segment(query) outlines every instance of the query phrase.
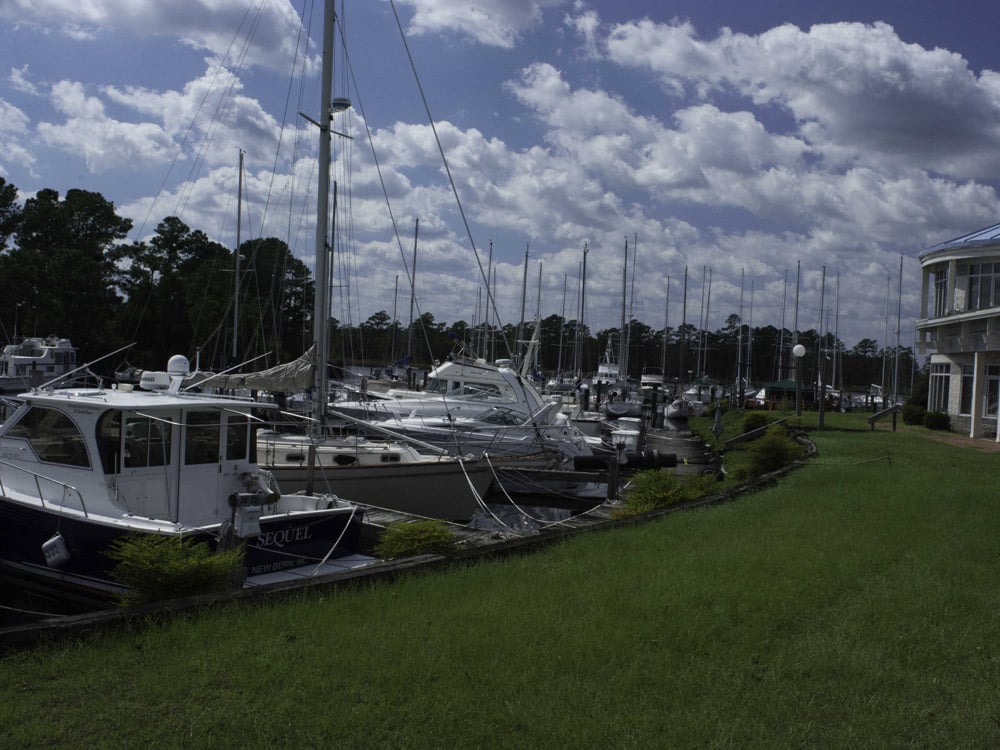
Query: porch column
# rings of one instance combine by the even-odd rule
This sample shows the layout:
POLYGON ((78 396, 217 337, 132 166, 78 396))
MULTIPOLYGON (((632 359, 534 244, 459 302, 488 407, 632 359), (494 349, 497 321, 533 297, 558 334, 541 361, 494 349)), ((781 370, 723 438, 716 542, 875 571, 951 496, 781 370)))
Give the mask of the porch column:
POLYGON ((985 379, 984 366, 981 360, 979 351, 974 352, 972 411, 970 423, 970 438, 975 438, 979 432, 982 420, 983 404, 982 403, 985 379))

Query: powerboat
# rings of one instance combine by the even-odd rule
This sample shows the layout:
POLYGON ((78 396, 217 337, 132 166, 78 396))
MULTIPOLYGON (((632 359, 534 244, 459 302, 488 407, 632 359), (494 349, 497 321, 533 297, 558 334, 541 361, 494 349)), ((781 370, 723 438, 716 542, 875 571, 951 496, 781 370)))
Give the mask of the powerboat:
POLYGON ((0 427, 0 567, 7 573, 55 589, 103 599, 113 598, 125 589, 114 577, 109 550, 116 541, 132 534, 203 540, 213 549, 242 543, 247 576, 258 576, 314 564, 357 552, 364 511, 334 495, 282 494, 273 476, 257 465, 257 410, 276 407, 242 398, 187 392, 181 386, 189 368, 186 357, 171 357, 167 372, 144 372, 139 386, 40 388, 19 395, 20 406, 0 427))

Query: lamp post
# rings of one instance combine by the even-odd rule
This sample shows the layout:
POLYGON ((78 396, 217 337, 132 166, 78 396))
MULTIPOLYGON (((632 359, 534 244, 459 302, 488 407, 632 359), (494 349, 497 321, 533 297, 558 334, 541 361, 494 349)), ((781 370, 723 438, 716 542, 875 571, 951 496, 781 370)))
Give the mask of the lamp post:
POLYGON ((806 353, 806 348, 801 344, 796 344, 792 349, 792 354, 794 358, 794 368, 796 395, 796 403, 795 412, 797 417, 801 416, 801 362, 806 353))
POLYGON ((17 343, 17 339, 18 337, 17 333, 18 315, 20 307, 25 303, 19 302, 15 304, 14 320, 13 329, 13 339, 12 343, 17 343))

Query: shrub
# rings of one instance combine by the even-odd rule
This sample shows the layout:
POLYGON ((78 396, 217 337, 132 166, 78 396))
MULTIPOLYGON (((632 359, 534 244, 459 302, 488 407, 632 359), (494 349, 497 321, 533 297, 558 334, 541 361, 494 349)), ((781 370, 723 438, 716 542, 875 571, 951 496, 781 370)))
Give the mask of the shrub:
POLYGON ((742 431, 744 434, 766 426, 769 422, 769 418, 767 412, 750 412, 745 415, 742 426, 742 431))
POLYGON ((672 505, 707 494, 714 489, 717 480, 714 475, 696 475, 681 479, 671 472, 660 470, 650 470, 637 473, 631 479, 625 492, 625 505, 613 515, 618 517, 636 515, 672 505))
POLYGON ((394 559, 427 554, 448 555, 457 549, 457 540, 443 521, 421 520, 412 522, 402 522, 390 524, 380 537, 374 551, 376 556, 385 559, 394 559))
POLYGON ((942 430, 946 431, 950 430, 950 418, 947 413, 935 411, 928 411, 923 418, 923 425, 927 428, 933 430, 942 430))
POLYGON ((240 546, 229 550, 213 552, 205 542, 192 539, 144 534, 129 534, 115 541, 108 555, 117 562, 112 572, 112 577, 129 588, 120 602, 127 606, 208 593, 227 591, 236 587, 241 579, 244 548, 240 546))
POLYGON ((908 402, 902 407, 902 415, 903 423, 907 425, 922 425, 924 421, 926 410, 922 405, 914 403, 908 402))
POLYGON ((803 456, 803 448, 788 436, 787 431, 781 428, 772 428, 763 436, 751 444, 748 449, 751 458, 750 465, 750 474, 755 477, 781 468, 803 456))

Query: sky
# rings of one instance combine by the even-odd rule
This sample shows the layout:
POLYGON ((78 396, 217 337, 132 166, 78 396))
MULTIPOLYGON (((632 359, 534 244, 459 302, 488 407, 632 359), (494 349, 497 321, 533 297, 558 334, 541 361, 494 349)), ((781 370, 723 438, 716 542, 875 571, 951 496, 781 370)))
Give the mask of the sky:
MULTIPOLYGON (((438 322, 480 322, 486 313, 486 277, 494 278, 495 315, 504 323, 556 314, 578 318, 586 247, 583 321, 594 331, 619 327, 623 313, 656 329, 685 322, 717 331, 734 314, 750 325, 833 332, 850 348, 866 337, 883 346, 912 346, 920 296, 919 254, 935 244, 1000 221, 1000 48, 995 41, 1000 5, 962 0, 846 0, 590 1, 582 0, 350 0, 339 2, 333 95, 351 99, 351 108, 333 116, 336 202, 334 318, 356 325, 383 310, 406 324, 410 314, 410 270, 416 255, 415 312, 430 312, 438 322)), ((231 248, 240 237, 280 237, 310 268, 314 264, 318 133, 319 103, 322 2, 309 0, 0 0, 0 176, 18 188, 21 201, 44 188, 98 191, 135 224, 130 240, 148 239, 162 219, 172 215, 231 248), (242 212, 237 211, 239 152, 245 162, 242 212)))

